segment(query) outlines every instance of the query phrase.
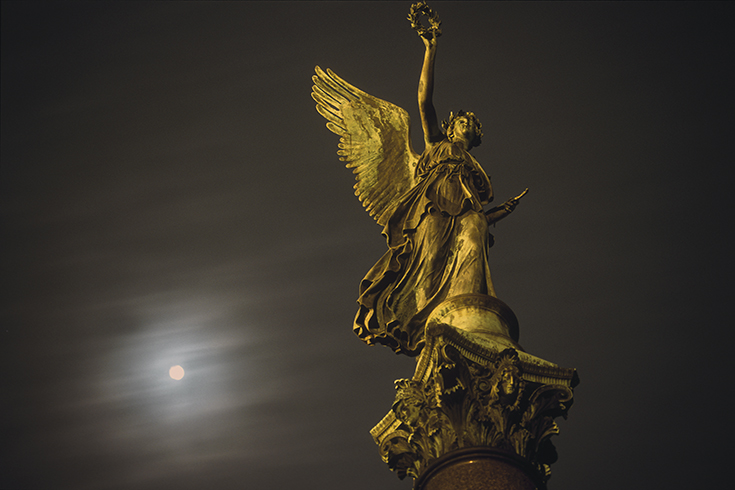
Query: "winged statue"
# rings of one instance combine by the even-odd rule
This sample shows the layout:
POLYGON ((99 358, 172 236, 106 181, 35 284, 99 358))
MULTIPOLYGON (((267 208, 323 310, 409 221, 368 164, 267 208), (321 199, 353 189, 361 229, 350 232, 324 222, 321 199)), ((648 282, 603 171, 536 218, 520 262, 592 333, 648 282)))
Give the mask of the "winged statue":
POLYGON ((409 19, 426 47, 418 90, 418 102, 425 147, 420 155, 413 150, 409 133, 410 117, 404 109, 364 92, 327 69, 315 68, 312 96, 317 103, 316 109, 327 121, 327 129, 340 136, 338 154, 355 175, 355 193, 367 211, 383 228, 389 249, 361 281, 358 301, 359 307, 353 327, 357 335, 369 345, 377 343, 389 346, 396 352, 416 356, 424 345, 423 332, 427 318, 438 305, 449 298, 465 294, 495 295, 488 264, 488 250, 492 243, 489 226, 512 212, 523 194, 491 209, 483 209, 494 199, 490 178, 469 151, 481 143, 483 127, 473 112, 458 111, 440 124, 432 101, 437 40, 441 33, 439 17, 423 2, 412 5, 409 19), (419 19, 427 16, 429 26, 424 26, 419 19))

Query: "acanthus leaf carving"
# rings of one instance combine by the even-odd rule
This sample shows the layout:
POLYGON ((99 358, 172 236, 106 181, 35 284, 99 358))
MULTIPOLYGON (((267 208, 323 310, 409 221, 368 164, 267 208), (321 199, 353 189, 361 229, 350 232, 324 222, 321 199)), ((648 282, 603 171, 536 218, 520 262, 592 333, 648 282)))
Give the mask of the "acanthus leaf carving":
POLYGON ((516 349, 508 348, 490 357, 483 363, 468 358, 443 338, 427 346, 429 360, 424 373, 411 379, 396 380, 396 397, 392 409, 397 425, 394 430, 382 438, 381 455, 400 479, 409 476, 416 478, 434 461, 453 450, 465 447, 486 446, 517 454, 532 463, 546 479, 550 474, 550 466, 556 459, 556 451, 549 438, 559 432, 554 417, 565 416, 572 400, 571 388, 561 384, 545 384, 524 379, 523 366, 516 349))

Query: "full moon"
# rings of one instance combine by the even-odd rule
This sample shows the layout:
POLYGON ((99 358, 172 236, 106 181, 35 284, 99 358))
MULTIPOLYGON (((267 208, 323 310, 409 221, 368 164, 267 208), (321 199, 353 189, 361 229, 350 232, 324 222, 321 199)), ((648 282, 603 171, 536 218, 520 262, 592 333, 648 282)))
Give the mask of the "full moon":
POLYGON ((175 365, 170 368, 169 373, 170 377, 175 380, 181 380, 184 376, 185 372, 183 368, 179 365, 175 365))

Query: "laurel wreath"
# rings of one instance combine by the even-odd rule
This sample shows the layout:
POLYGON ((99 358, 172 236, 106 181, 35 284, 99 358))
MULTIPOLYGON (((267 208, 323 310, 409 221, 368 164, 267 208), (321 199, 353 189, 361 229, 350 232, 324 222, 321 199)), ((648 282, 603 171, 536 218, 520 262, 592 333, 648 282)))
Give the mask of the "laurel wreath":
POLYGON ((421 36, 434 32, 435 37, 441 36, 441 22, 436 12, 428 6, 426 2, 422 1, 411 5, 408 17, 412 28, 421 36), (430 26, 424 26, 421 22, 421 16, 426 15, 429 25, 430 26))

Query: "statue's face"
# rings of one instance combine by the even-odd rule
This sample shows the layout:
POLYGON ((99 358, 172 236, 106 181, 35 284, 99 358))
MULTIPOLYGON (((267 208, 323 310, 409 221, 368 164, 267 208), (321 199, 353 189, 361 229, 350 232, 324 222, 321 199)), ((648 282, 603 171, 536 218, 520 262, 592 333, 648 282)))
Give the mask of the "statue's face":
POLYGON ((453 124, 452 138, 451 139, 453 142, 459 140, 465 140, 471 143, 474 141, 477 133, 477 129, 473 119, 465 117, 458 117, 453 124))

